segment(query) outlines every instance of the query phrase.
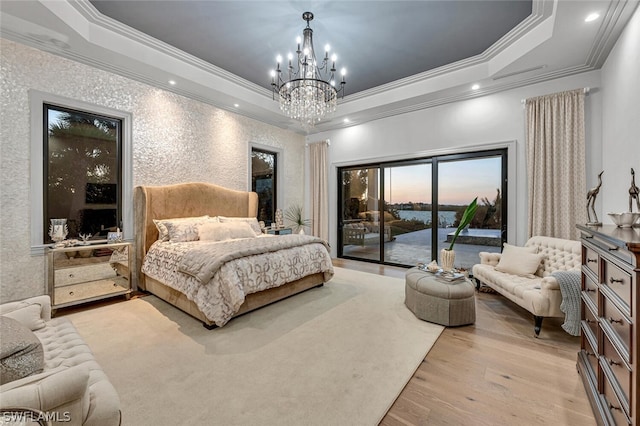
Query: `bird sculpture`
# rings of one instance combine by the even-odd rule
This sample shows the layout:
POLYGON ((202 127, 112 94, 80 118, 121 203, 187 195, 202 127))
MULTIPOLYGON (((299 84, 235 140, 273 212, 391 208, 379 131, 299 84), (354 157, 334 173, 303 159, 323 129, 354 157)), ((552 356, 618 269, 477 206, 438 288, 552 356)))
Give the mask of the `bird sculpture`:
POLYGON ((633 168, 631 168, 631 175, 632 177, 631 186, 629 190, 629 212, 633 212, 632 207, 633 207, 632 202, 635 198, 636 203, 636 207, 640 213, 640 191, 638 187, 636 186, 635 181, 635 173, 633 168))
POLYGON ((602 184, 602 175, 604 172, 604 170, 598 174, 598 182, 597 186, 589 190, 587 194, 587 208, 588 224, 593 225, 599 225, 600 223, 597 216, 595 209, 595 202, 601 186, 602 184), (593 213, 595 219, 593 222, 591 219, 590 208, 593 213))

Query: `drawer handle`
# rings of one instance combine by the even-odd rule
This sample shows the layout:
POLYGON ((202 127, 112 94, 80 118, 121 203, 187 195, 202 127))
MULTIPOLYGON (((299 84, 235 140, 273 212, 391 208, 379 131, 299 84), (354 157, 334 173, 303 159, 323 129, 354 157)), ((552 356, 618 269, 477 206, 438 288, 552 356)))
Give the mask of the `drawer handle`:
POLYGON ((584 234, 584 238, 587 239, 593 239, 593 235, 589 234, 584 234))
POLYGON ((597 321, 590 319, 586 319, 585 321, 588 323, 594 323, 597 321))
POLYGON ((69 276, 69 278, 74 278, 74 274, 72 273, 70 273, 69 276))
POLYGON ((587 351, 585 351, 585 353, 587 357, 590 356, 595 356, 595 354, 591 352, 587 351))
POLYGON ((597 263, 597 258, 595 259, 587 258, 587 263, 597 263))
POLYGON ((618 279, 611 277, 610 277, 609 281, 611 284, 616 283, 622 283, 625 281, 622 279, 618 279))
POLYGON ((620 407, 615 406, 611 403, 609 403, 609 409, 611 410, 615 410, 622 411, 620 407))
POLYGON ((588 288, 587 287, 586 292, 593 292, 597 291, 594 289, 588 288))
POLYGON ((619 320, 614 319, 611 317, 609 317, 608 320, 611 323, 617 323, 622 324, 622 319, 617 319, 619 320))
POLYGON ((609 365, 614 366, 619 366, 620 364, 620 362, 617 362, 613 360, 608 360, 609 365))
POLYGON ((612 247, 608 247, 608 250, 611 251, 616 251, 620 248, 619 247, 615 247, 616 246, 612 247))

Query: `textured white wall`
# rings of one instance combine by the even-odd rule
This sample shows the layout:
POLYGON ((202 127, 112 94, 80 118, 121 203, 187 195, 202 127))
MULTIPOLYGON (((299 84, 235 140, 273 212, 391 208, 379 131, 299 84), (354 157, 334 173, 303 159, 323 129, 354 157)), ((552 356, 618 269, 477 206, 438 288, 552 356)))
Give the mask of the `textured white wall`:
MULTIPOLYGON (((602 198, 603 214, 599 217, 603 223, 613 223, 606 213, 628 211, 629 191, 631 184, 630 170, 633 166, 636 175, 635 184, 640 187, 640 8, 638 8, 624 30, 602 69, 603 101, 603 147, 602 154, 604 175, 600 194, 602 198)), ((634 211, 637 211, 634 201, 634 211)))
POLYGON ((239 190, 248 190, 249 143, 256 143, 281 149, 285 152, 281 160, 283 207, 295 202, 303 203, 304 187, 300 178, 304 173, 304 136, 238 115, 135 81, 0 38, 1 101, 0 120, 0 159, 2 166, 0 173, 0 300, 4 302, 45 293, 45 264, 43 256, 31 256, 29 244, 30 208, 29 175, 30 155, 29 100, 28 91, 32 89, 132 113, 133 117, 133 185, 158 185, 192 181, 209 182, 239 190))
MULTIPOLYGON (((600 87, 600 70, 563 78, 473 99, 444 105, 375 121, 339 130, 316 134, 309 137, 310 141, 330 139, 330 163, 334 166, 330 174, 330 188, 335 188, 336 182, 335 166, 364 163, 368 159, 383 160, 387 159, 408 158, 453 150, 471 150, 515 140, 515 161, 511 157, 510 162, 515 168, 514 175, 510 170, 509 193, 509 221, 508 238, 511 243, 523 244, 527 238, 527 197, 525 129, 525 117, 522 99, 589 86, 591 90, 586 99, 586 104, 587 186, 592 183, 591 176, 598 173, 601 167, 602 99, 600 87)), ((337 196, 334 190, 330 200, 330 241, 336 256, 337 247, 336 222, 337 196)))

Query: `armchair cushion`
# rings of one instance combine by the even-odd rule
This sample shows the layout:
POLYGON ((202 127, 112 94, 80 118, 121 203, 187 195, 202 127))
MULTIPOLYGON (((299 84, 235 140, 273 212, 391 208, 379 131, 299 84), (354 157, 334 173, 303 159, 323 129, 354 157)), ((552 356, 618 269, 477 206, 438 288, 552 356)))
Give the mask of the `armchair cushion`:
POLYGON ((16 320, 5 316, 0 316, 0 334, 2 338, 0 341, 0 385, 34 374, 42 372, 44 367, 44 354, 43 347, 40 341, 32 331, 16 320))

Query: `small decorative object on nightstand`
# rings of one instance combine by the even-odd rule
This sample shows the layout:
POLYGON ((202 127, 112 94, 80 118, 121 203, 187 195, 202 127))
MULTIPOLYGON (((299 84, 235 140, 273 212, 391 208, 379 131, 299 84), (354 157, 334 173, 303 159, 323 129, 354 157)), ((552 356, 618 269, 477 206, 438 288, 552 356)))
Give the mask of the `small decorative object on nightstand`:
POLYGON ((69 247, 46 248, 47 260, 47 271, 48 291, 51 298, 52 309, 60 308, 116 296, 123 295, 128 299, 132 290, 131 281, 132 259, 132 244, 128 242, 109 244, 79 245, 69 247), (65 254, 77 251, 78 255, 70 258, 65 254))

